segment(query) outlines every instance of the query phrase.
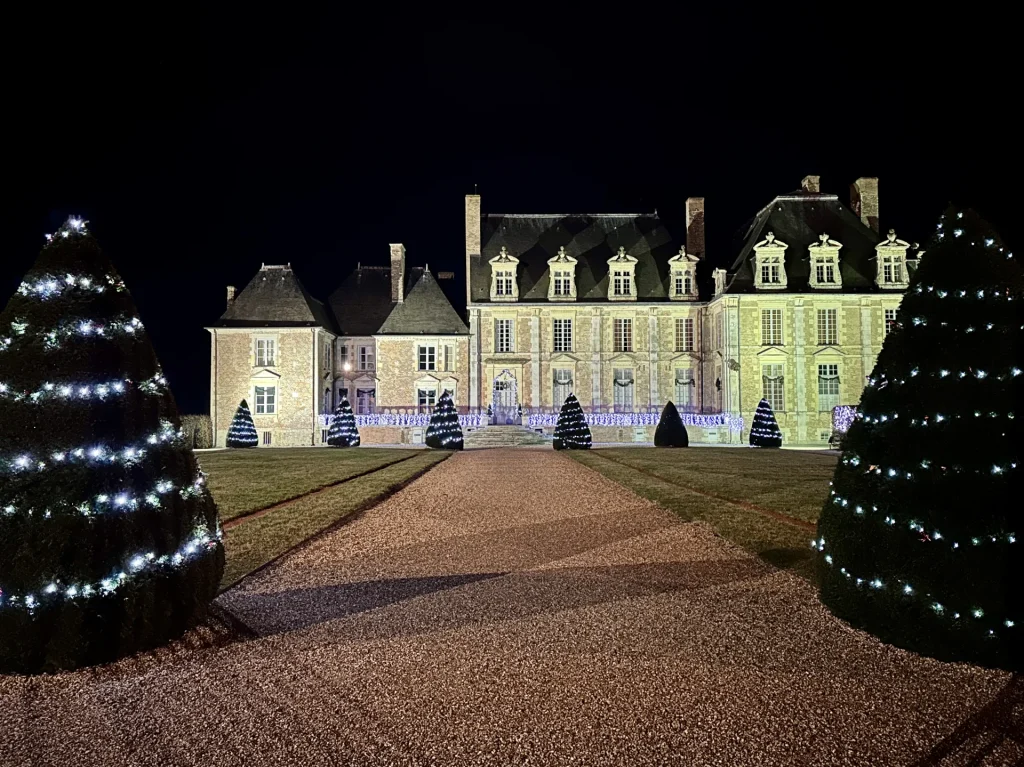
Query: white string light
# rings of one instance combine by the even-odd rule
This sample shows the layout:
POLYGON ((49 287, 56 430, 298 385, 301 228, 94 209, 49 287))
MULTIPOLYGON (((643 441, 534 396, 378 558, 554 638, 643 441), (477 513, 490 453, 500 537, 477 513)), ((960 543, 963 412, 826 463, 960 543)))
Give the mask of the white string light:
MULTIPOLYGON (((106 323, 102 323, 85 320, 63 320, 50 330, 40 331, 37 335, 43 338, 44 348, 51 350, 60 348, 62 340, 77 337, 113 338, 121 335, 136 336, 144 327, 138 318, 124 315, 106 323)), ((16 335, 24 335, 28 327, 26 323, 15 323, 11 326, 16 335)), ((0 352, 5 350, 12 344, 12 338, 0 338, 0 352)))
MULTIPOLYGON (((943 474, 947 474, 951 472, 955 474, 971 473, 980 474, 1001 474, 1017 468, 1017 462, 1011 462, 1007 465, 994 464, 991 468, 966 469, 958 465, 947 466, 934 464, 930 461, 924 460, 915 469, 919 468, 943 474)), ((863 473, 868 474, 873 473, 886 479, 913 479, 914 473, 902 468, 871 463, 863 473)), ((855 454, 843 455, 842 463, 856 467, 862 463, 861 458, 855 454)))
POLYGON ((431 418, 425 437, 425 443, 432 447, 461 449, 463 445, 463 434, 454 404, 450 396, 446 390, 438 401, 431 418))
POLYGON ((41 275, 31 282, 23 281, 18 287, 17 292, 24 296, 36 297, 44 300, 55 297, 70 291, 81 291, 87 293, 102 293, 109 289, 119 292, 125 291, 124 282, 119 278, 109 274, 98 279, 93 276, 86 275, 66 273, 62 275, 41 275))
POLYGON ((56 465, 76 463, 135 465, 145 456, 147 447, 174 442, 181 434, 167 421, 162 421, 160 430, 148 435, 145 442, 116 449, 103 445, 83 446, 58 450, 50 454, 48 462, 30 454, 23 454, 10 458, 0 458, 0 472, 5 470, 17 473, 33 470, 42 471, 56 465))
POLYGON ((934 293, 941 299, 947 298, 986 299, 1005 299, 1011 302, 1015 299, 1008 289, 961 289, 954 291, 934 288, 935 286, 919 284, 915 288, 916 293, 921 294, 926 292, 930 293, 934 293))
POLYGON ((136 384, 130 379, 122 379, 95 384, 79 382, 47 382, 34 392, 28 393, 14 391, 8 384, 0 382, 0 396, 9 398, 15 401, 43 402, 54 399, 71 400, 94 399, 105 400, 109 397, 120 395, 134 387, 144 394, 162 394, 167 383, 166 379, 161 373, 136 384))

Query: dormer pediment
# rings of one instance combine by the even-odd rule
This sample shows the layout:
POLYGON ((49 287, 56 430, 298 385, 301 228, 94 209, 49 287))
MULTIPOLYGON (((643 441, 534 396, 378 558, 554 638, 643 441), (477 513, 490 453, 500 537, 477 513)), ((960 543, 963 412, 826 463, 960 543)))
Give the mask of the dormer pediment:
POLYGON ((812 288, 825 289, 839 289, 843 286, 839 265, 839 250, 844 246, 838 241, 830 238, 827 233, 821 233, 819 237, 819 241, 808 246, 810 265, 809 283, 812 288))
POLYGON ((488 260, 492 271, 490 296, 492 301, 517 301, 519 296, 517 274, 519 259, 507 251, 506 247, 502 246, 499 254, 488 260))
POLYGON ((636 301, 635 269, 638 260, 626 252, 625 248, 620 246, 616 255, 607 261, 609 268, 608 299, 612 301, 636 301))
POLYGON ((696 265, 699 261, 698 257, 687 254, 684 245, 677 254, 667 260, 670 267, 670 285, 669 296, 671 300, 693 300, 697 298, 696 275, 696 265))
POLYGON ((788 283, 785 265, 785 254, 789 244, 775 238, 774 232, 769 231, 765 239, 754 245, 754 280, 755 288, 769 290, 786 288, 788 283))
POLYGON ((876 246, 876 285, 883 289, 905 289, 909 284, 909 273, 907 261, 907 253, 911 246, 910 243, 897 237, 894 230, 890 229, 885 239, 876 246))
POLYGON ((577 264, 577 259, 567 253, 564 246, 559 248, 558 253, 547 261, 549 268, 549 278, 548 299, 555 301, 574 301, 577 295, 575 277, 575 271, 577 264))

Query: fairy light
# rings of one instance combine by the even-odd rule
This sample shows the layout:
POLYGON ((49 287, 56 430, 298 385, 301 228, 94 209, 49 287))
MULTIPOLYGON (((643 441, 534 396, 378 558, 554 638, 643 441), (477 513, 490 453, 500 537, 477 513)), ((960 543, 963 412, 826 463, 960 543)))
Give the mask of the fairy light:
POLYGON ((121 279, 111 274, 103 275, 98 278, 88 275, 67 273, 63 275, 40 275, 31 281, 23 281, 16 290, 20 295, 47 300, 70 292, 93 293, 103 293, 109 289, 118 292, 125 291, 125 286, 121 279))
MULTIPOLYGON (((49 459, 55 464, 73 463, 116 464, 130 466, 137 464, 147 453, 147 445, 172 444, 179 438, 179 432, 167 421, 162 421, 160 430, 147 436, 145 445, 129 445, 119 448, 112 448, 105 445, 95 445, 66 448, 55 451, 49 455, 49 459)), ((28 454, 23 454, 12 458, 0 458, 0 474, 5 470, 16 472, 27 471, 34 465, 38 472, 49 468, 52 464, 28 454)))
POLYGON ((445 391, 436 404, 425 437, 425 441, 428 446, 436 448, 461 450, 463 446, 463 434, 454 404, 449 393, 445 391))
POLYGON ((0 395, 16 401, 25 401, 37 403, 53 400, 84 399, 94 399, 104 400, 113 395, 122 394, 134 387, 144 394, 161 395, 165 393, 167 381, 163 374, 159 374, 136 384, 129 379, 123 379, 97 383, 71 382, 46 382, 34 391, 26 393, 14 391, 9 383, 0 383, 0 395))
POLYGON ((560 449, 590 449, 592 445, 592 434, 585 415, 575 394, 570 393, 563 404, 560 411, 554 434, 555 446, 560 449))
POLYGON ((339 404, 331 420, 328 430, 327 444, 338 447, 352 447, 360 445, 360 437, 351 406, 347 398, 343 398, 339 404))

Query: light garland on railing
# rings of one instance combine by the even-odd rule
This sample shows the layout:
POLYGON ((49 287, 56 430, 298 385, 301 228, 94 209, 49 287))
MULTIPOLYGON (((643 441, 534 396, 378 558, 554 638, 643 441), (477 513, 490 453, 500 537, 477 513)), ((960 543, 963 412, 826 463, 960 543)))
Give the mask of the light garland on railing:
POLYGON ((80 462, 89 462, 103 464, 118 464, 129 466, 136 464, 145 456, 147 446, 156 445, 163 443, 171 443, 180 436, 180 432, 175 430, 168 421, 161 421, 161 430, 147 436, 145 443, 123 447, 115 450, 103 445, 73 448, 57 451, 50 455, 51 464, 28 454, 24 454, 11 458, 0 458, 0 471, 6 470, 16 473, 33 470, 42 471, 53 465, 80 462))
MULTIPOLYGON (((379 426, 412 427, 429 427, 430 414, 407 414, 383 413, 381 414, 354 415, 356 427, 379 426)), ((459 422, 461 427, 475 429, 486 425, 489 419, 484 415, 471 414, 459 416, 459 422)), ((321 429, 329 429, 332 414, 320 414, 318 418, 321 429)))
POLYGON ((102 580, 90 583, 63 583, 57 578, 40 587, 38 593, 16 594, 6 593, 0 588, 0 609, 4 608, 33 610, 54 601, 86 599, 97 595, 106 596, 112 594, 132 580, 160 568, 180 568, 205 551, 207 553, 215 549, 222 537, 221 529, 211 534, 205 525, 200 525, 193 532, 193 536, 173 554, 157 557, 153 551, 138 553, 127 559, 123 569, 102 580))
POLYGON ((16 401, 43 402, 53 399, 73 400, 92 399, 106 400, 108 397, 122 394, 131 389, 133 385, 141 392, 147 394, 162 394, 167 383, 166 379, 161 373, 136 384, 130 379, 122 379, 96 384, 70 383, 66 382, 60 383, 46 382, 36 391, 30 393, 14 392, 8 384, 0 382, 0 397, 6 397, 16 401))
MULTIPOLYGON (((656 413, 583 413, 589 426, 657 426, 661 416, 656 413)), ((726 426, 732 431, 743 431, 743 417, 726 414, 679 414, 685 426, 711 428, 726 426)), ((529 414, 528 423, 531 428, 557 425, 558 413, 529 414)))
MULTIPOLYGON (((871 591, 893 594, 899 598, 929 603, 928 607, 937 614, 950 617, 954 620, 971 619, 982 621, 986 617, 983 608, 975 607, 956 611, 951 609, 932 594, 927 592, 920 592, 910 583, 900 578, 888 583, 877 577, 869 579, 856 576, 845 567, 840 565, 839 572, 859 588, 866 587, 871 591)), ((990 620, 985 622, 990 626, 994 625, 1001 629, 1015 629, 1021 624, 1016 619, 1006 619, 996 625, 990 620)), ((825 551, 825 538, 811 541, 811 547, 820 553, 825 551)), ((823 554, 823 560, 828 566, 833 568, 837 566, 834 557, 830 554, 823 554)), ((988 628, 988 636, 996 636, 996 628, 988 628)))
POLYGON ((111 288, 116 292, 121 292, 125 290, 124 282, 120 279, 109 274, 98 280, 90 276, 68 274, 62 275, 45 275, 30 283, 24 281, 19 285, 17 292, 24 296, 38 297, 44 300, 60 295, 65 292, 75 290, 97 293, 102 293, 111 288))

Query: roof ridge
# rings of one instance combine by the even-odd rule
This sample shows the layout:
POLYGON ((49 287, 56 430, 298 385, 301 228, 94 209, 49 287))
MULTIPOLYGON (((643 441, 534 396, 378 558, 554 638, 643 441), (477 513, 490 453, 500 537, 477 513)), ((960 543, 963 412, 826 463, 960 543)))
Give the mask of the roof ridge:
POLYGON ((646 213, 588 213, 584 212, 580 213, 486 213, 483 217, 524 218, 554 218, 577 217, 610 218, 632 218, 645 217, 658 218, 657 211, 646 213))

